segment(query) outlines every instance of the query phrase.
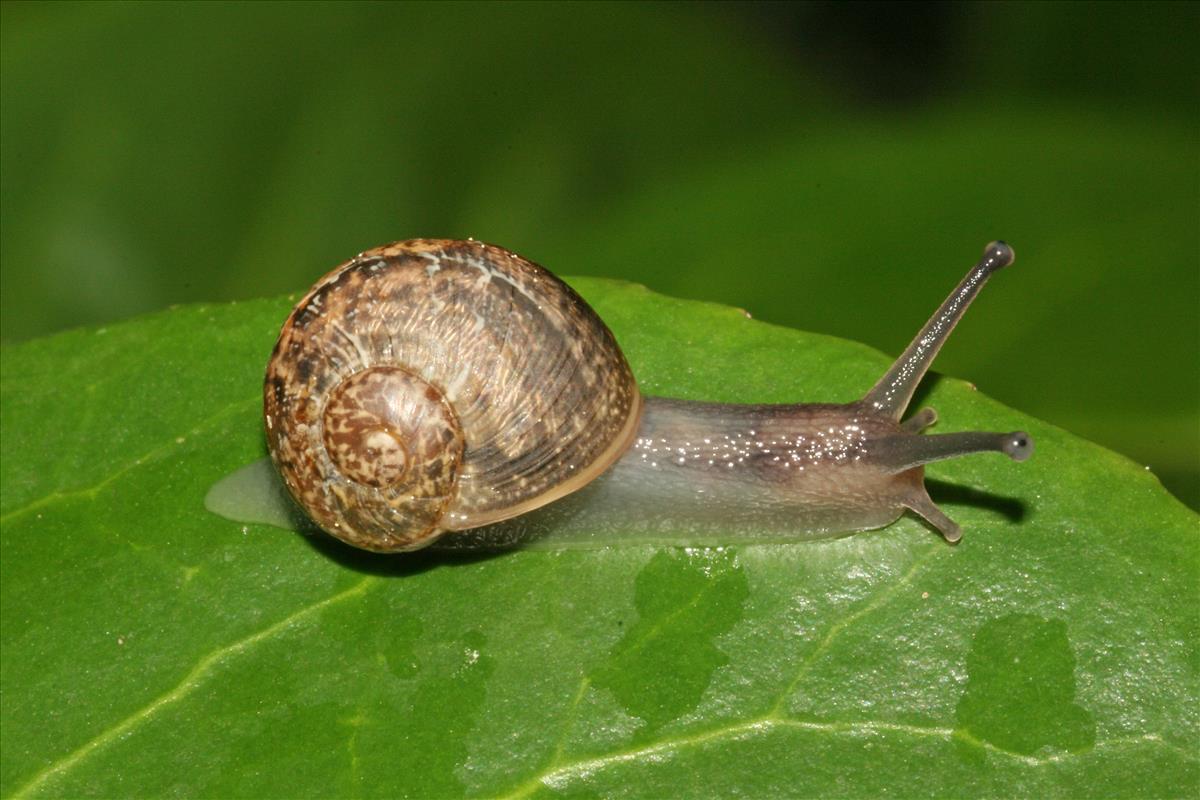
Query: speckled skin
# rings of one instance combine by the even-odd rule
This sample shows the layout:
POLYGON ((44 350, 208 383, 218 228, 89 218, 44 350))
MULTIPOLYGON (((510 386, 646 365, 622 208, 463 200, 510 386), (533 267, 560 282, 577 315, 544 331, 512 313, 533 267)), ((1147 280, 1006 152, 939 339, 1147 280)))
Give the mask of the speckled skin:
POLYGON ((873 453, 880 441, 913 436, 892 419, 872 412, 862 404, 734 405, 650 398, 635 444, 615 470, 611 480, 623 486, 652 486, 658 505, 698 519, 710 519, 729 527, 770 527, 805 532, 812 538, 878 527, 891 523, 924 494, 922 466, 900 471, 873 453))
POLYGON ((355 546, 380 552, 421 548, 443 531, 475 527, 526 512, 583 486, 628 449, 637 428, 642 402, 630 369, 606 325, 570 288, 544 269, 505 250, 475 241, 409 240, 367 251, 328 274, 299 302, 284 325, 266 371, 264 413, 270 454, 293 497, 321 528, 355 546))

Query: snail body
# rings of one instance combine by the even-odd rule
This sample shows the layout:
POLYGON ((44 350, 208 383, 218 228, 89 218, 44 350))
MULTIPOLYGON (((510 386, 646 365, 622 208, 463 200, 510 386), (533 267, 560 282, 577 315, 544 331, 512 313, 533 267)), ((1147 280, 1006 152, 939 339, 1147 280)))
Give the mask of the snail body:
POLYGON ((407 240, 365 252, 323 277, 296 306, 283 327, 266 372, 264 414, 269 452, 289 494, 319 527, 356 547, 387 552, 419 549, 440 538, 479 541, 478 534, 460 534, 510 519, 508 530, 521 530, 524 521, 575 515, 593 499, 653 524, 688 518, 710 526, 766 528, 806 539, 886 526, 910 508, 955 542, 961 530, 931 502, 923 485, 923 463, 990 449, 1023 460, 1033 447, 1025 433, 920 435, 937 418, 928 408, 900 422, 912 394, 944 340, 989 275, 1013 260, 1007 244, 994 243, 883 378, 861 400, 847 404, 732 405, 643 397, 612 333, 577 294, 548 271, 504 249, 474 241, 407 240))

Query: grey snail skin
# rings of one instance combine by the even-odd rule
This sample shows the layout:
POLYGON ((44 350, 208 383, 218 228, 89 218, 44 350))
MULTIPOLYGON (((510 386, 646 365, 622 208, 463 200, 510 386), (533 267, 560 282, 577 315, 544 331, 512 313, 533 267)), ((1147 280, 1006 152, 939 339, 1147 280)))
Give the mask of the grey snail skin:
POLYGON ((324 276, 298 303, 283 326, 266 371, 264 413, 269 455, 289 495, 318 527, 355 547, 378 552, 412 551, 429 545, 500 546, 536 539, 561 525, 600 532, 607 526, 591 522, 615 511, 641 529, 638 541, 730 544, 742 527, 760 538, 813 539, 886 526, 910 509, 955 543, 962 530, 935 506, 924 488, 924 463, 990 450, 1020 461, 1031 455, 1033 442, 1025 432, 922 434, 937 418, 930 408, 901 421, 915 389, 959 319, 992 273, 1012 263, 1014 254, 1006 243, 994 241, 883 377, 860 400, 846 404, 718 404, 643 396, 610 330, 577 294, 545 269, 509 251, 476 241, 415 239, 368 250, 324 276))

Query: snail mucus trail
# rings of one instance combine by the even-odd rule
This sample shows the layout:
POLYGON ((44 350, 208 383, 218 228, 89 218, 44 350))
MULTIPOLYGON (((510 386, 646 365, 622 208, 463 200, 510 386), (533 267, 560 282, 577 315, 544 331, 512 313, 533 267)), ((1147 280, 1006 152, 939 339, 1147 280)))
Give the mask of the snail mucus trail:
POLYGON ((620 541, 704 545, 827 538, 888 525, 909 508, 952 542, 960 540, 961 528, 936 507, 924 488, 924 463, 990 450, 1024 461, 1034 446, 1025 432, 922 434, 937 418, 928 407, 901 422, 914 391, 948 336, 991 274, 1014 261, 1010 246, 994 241, 887 372, 860 400, 846 404, 721 404, 642 396, 612 333, 579 296, 550 272, 504 249, 475 241, 409 240, 366 251, 327 275, 297 304, 282 331, 266 373, 264 414, 272 466, 258 462, 222 480, 209 492, 208 508, 230 518, 298 528, 294 501, 319 528, 357 547, 384 552, 415 550, 430 544, 456 548, 605 546, 620 541))

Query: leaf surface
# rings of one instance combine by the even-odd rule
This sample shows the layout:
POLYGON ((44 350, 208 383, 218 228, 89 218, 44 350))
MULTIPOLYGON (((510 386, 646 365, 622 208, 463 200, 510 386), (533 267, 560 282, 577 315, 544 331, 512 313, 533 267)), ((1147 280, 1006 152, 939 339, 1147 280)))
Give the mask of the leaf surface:
MULTIPOLYGON (((702 796, 1187 795, 1197 790, 1197 518, 1129 460, 995 403, 958 380, 930 380, 917 401, 939 408, 942 430, 1025 428, 1039 449, 1024 465, 985 455, 931 466, 932 494, 965 529, 964 541, 954 548, 910 516, 883 530, 816 543, 740 546, 733 532, 726 548, 624 547, 463 557, 429 552, 383 558, 268 526, 239 526, 204 511, 203 495, 218 478, 263 455, 259 397, 263 366, 293 297, 220 306, 188 306, 103 328, 82 329, 4 349, 2 364, 2 688, 0 792, 5 796, 702 796)), ((614 329, 647 393, 743 402, 844 401, 862 395, 889 359, 860 344, 757 323, 735 309, 667 298, 630 284, 580 278, 573 282, 614 329)))

